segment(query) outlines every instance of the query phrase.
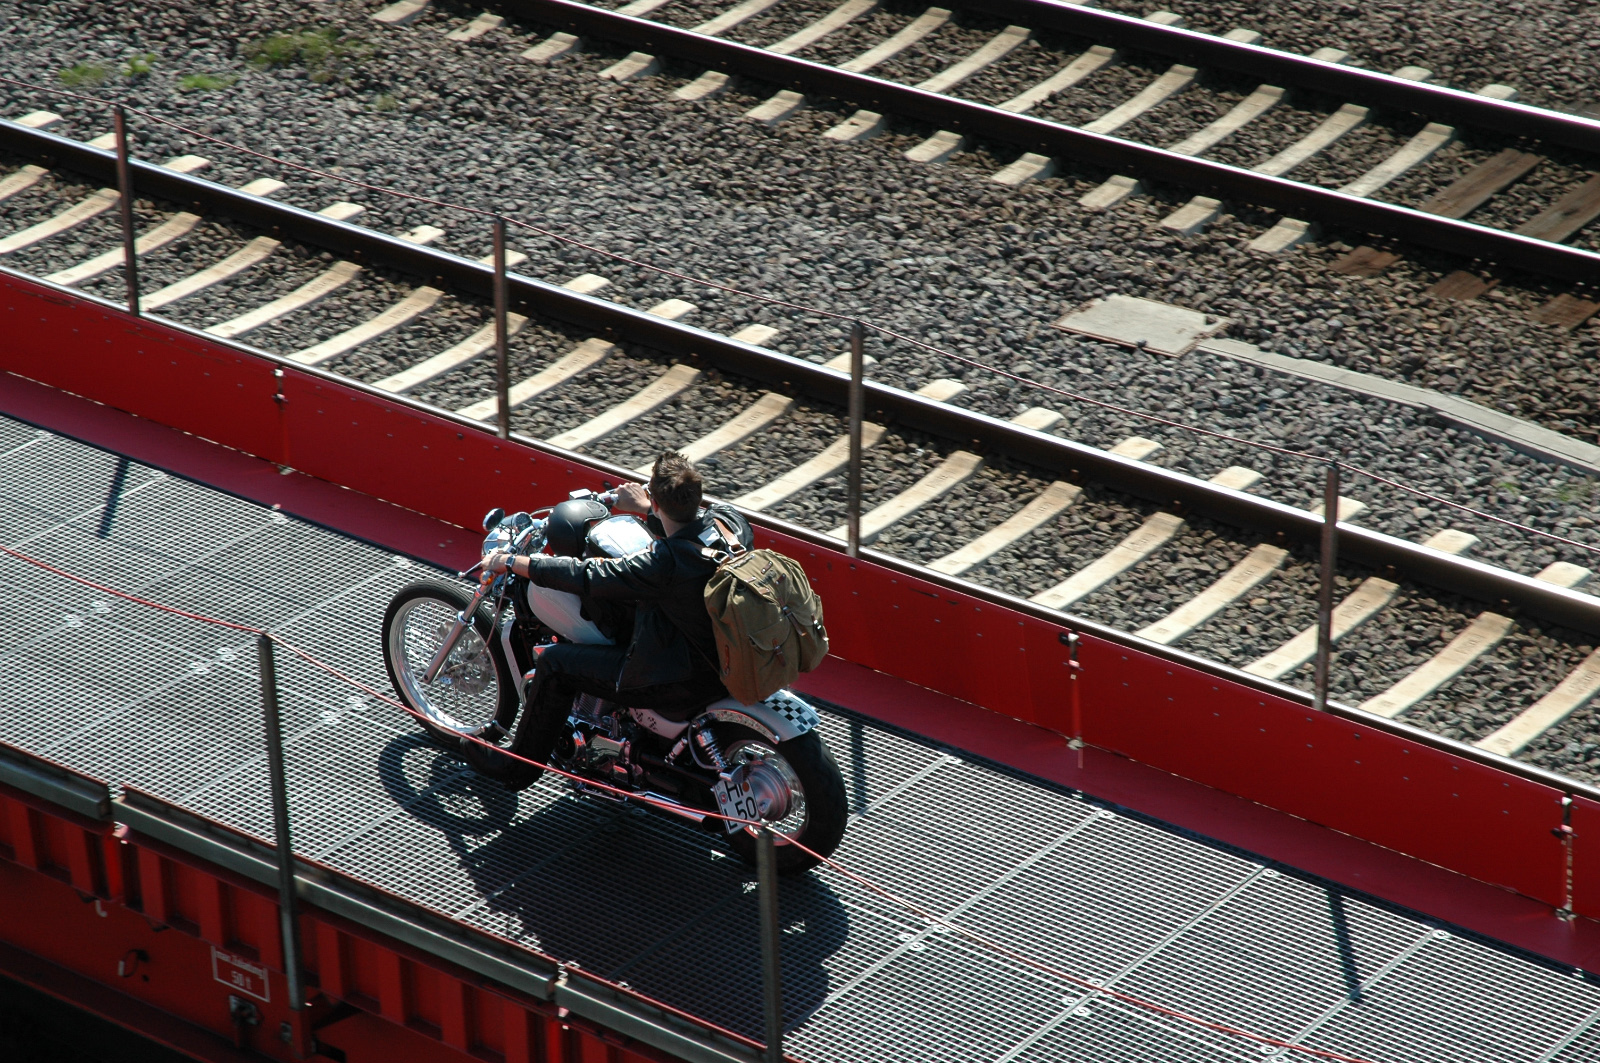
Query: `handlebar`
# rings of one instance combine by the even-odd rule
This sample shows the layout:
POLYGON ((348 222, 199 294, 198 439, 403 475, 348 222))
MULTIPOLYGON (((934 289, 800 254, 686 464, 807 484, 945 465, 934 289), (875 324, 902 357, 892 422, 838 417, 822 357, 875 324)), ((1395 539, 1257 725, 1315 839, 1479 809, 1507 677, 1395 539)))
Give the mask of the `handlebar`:
MULTIPOLYGON (((548 522, 548 518, 543 519, 529 514, 521 514, 517 516, 530 518, 531 522, 520 534, 514 535, 508 544, 514 549, 526 544, 527 540, 543 531, 548 522)), ((608 490, 601 492, 589 490, 574 491, 570 497, 575 499, 585 497, 592 498, 610 510, 614 509, 619 499, 620 489, 612 488, 607 484, 608 490)), ((505 510, 496 507, 484 520, 485 531, 492 532, 493 528, 505 519, 505 510)), ((483 559, 458 574, 458 578, 465 579, 483 568, 483 559)), ((489 572, 482 572, 481 580, 487 584, 493 577, 489 572)), ((545 509, 534 512, 548 514, 551 510, 545 509)))
MULTIPOLYGON (((613 488, 608 481, 602 485, 607 489, 602 492, 597 492, 591 489, 580 489, 569 493, 569 499, 591 499, 605 506, 609 509, 613 509, 618 501, 621 491, 621 487, 613 488)), ((650 493, 648 485, 642 485, 647 499, 650 493)))
MULTIPOLYGON (((517 552, 526 553, 531 540, 536 536, 542 534, 548 523, 548 518, 543 519, 524 514, 517 514, 521 518, 526 518, 528 522, 520 526, 520 530, 514 530, 509 533, 509 539, 501 546, 517 552)), ((457 573, 458 578, 466 579, 483 567, 486 556, 467 569, 457 573)), ((480 577, 482 582, 489 583, 495 576, 485 570, 480 577)))

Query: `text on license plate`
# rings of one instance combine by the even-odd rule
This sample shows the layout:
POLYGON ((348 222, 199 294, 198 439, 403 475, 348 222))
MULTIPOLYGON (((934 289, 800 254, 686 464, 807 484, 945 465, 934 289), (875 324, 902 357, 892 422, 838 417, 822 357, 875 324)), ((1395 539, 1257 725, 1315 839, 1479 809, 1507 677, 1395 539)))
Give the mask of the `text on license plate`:
MULTIPOLYGON (((721 780, 712 789, 723 815, 740 819, 760 821, 761 817, 759 809, 750 786, 744 778, 738 778, 734 780, 721 780)), ((745 825, 735 822, 725 822, 724 826, 729 834, 742 830, 745 825)))

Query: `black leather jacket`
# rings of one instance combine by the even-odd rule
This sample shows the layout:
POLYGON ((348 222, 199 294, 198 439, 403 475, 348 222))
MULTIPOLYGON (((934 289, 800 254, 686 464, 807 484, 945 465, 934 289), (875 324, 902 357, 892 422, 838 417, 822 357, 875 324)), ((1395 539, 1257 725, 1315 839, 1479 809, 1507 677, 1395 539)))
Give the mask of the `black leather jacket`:
POLYGON ((717 564, 702 551, 702 537, 711 524, 703 515, 671 536, 655 540, 650 549, 619 559, 597 558, 585 559, 540 555, 531 557, 529 577, 534 584, 594 599, 638 602, 632 636, 616 685, 620 691, 687 680, 699 675, 716 674, 716 648, 710 619, 704 601, 704 589, 717 564))

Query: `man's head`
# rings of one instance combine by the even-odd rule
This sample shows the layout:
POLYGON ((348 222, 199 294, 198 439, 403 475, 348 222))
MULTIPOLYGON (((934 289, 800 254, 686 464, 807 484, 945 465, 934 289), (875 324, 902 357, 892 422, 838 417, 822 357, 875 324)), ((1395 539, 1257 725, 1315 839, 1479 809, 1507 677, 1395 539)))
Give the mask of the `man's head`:
POLYGON ((702 495, 702 478, 687 457, 678 452, 665 452, 659 456, 654 465, 649 485, 650 495, 655 506, 663 516, 679 524, 689 523, 697 517, 702 495))

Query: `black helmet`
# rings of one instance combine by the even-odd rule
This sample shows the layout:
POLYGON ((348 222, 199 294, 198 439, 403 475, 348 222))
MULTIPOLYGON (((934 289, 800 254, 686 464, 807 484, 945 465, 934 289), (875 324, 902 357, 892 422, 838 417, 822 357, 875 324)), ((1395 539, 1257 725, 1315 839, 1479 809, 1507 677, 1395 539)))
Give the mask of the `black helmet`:
POLYGON ((581 557, 589 530, 593 524, 610 516, 610 511, 606 506, 592 498, 570 499, 558 505, 550 512, 545 538, 553 554, 560 556, 581 557))

